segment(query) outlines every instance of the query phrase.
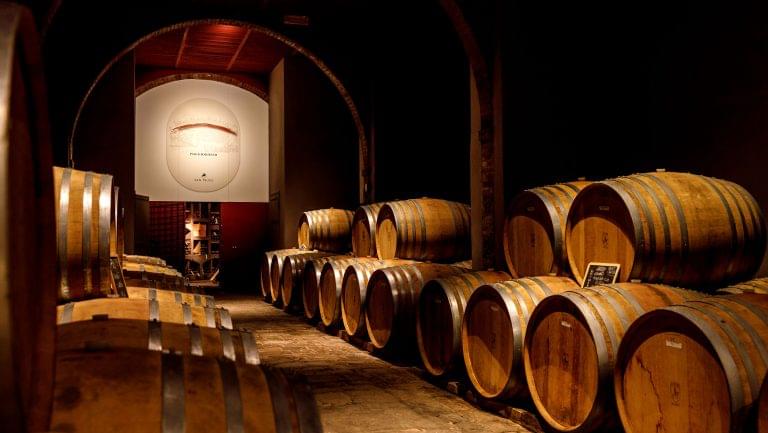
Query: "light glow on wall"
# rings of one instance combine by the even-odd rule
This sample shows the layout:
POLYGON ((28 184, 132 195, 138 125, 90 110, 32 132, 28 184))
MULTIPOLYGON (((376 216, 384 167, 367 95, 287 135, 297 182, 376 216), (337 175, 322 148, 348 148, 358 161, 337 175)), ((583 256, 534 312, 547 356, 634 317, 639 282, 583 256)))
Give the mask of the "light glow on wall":
POLYGON ((152 201, 268 202, 268 103, 256 95, 236 86, 208 80, 185 79, 172 82, 154 88, 136 97, 136 154, 135 159, 136 193, 150 197, 152 201))

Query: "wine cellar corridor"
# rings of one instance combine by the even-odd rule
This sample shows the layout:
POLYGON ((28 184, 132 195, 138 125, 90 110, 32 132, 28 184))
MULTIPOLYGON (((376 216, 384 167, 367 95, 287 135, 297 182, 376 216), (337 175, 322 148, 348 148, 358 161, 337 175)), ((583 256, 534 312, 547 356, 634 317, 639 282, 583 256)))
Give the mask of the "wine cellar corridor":
POLYGON ((398 366, 374 356, 333 335, 321 331, 296 316, 289 315, 252 296, 230 296, 217 298, 217 304, 230 311, 235 326, 244 328, 254 333, 262 362, 305 375, 313 388, 325 432, 374 432, 378 433, 411 432, 490 432, 527 433, 532 431, 516 423, 476 408, 461 398, 424 380, 422 371, 414 367, 398 366))

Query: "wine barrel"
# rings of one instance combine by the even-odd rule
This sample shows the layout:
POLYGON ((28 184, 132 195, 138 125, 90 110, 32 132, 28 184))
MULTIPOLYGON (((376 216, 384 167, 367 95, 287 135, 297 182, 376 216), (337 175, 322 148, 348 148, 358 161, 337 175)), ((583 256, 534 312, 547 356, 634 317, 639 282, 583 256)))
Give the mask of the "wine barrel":
POLYGON ((261 362, 253 335, 248 331, 221 329, 162 322, 125 319, 101 319, 97 319, 67 323, 57 327, 57 352, 78 350, 99 349, 125 349, 162 351, 166 350, 199 356, 222 357, 236 362, 256 365, 261 362))
POLYGON ((271 264, 273 259, 276 255, 280 255, 284 258, 288 254, 298 253, 304 251, 297 248, 293 248, 287 249, 266 252, 262 257, 260 267, 261 285, 260 289, 265 301, 271 302, 271 264))
POLYGON ((572 204, 566 228, 566 247, 571 270, 581 284, 588 264, 595 261, 621 264, 618 281, 638 280, 691 287, 706 288, 752 278, 759 267, 766 248, 765 221, 759 207, 752 196, 740 186, 728 181, 685 173, 657 172, 629 176, 591 184, 582 190, 572 204))
POLYGON ((717 293, 725 295, 730 294, 752 293, 761 294, 768 294, 768 278, 759 278, 729 286, 718 290, 717 293))
POLYGON ((324 264, 320 274, 318 289, 318 308, 321 322, 326 326, 330 327, 339 324, 341 312, 340 301, 340 297, 344 273, 348 267, 357 263, 363 263, 377 261, 377 259, 370 257, 353 257, 345 259, 331 260, 324 264))
POLYGON ((341 312, 342 321, 346 332, 350 335, 360 335, 365 333, 365 320, 364 311, 366 296, 366 289, 370 277, 376 270, 396 266, 417 263, 409 260, 391 259, 389 260, 384 260, 362 261, 350 264, 345 271, 342 280, 342 287, 340 296, 341 312))
POLYGON ((744 294, 704 298, 652 311, 639 318, 627 331, 619 348, 614 381, 617 404, 622 423, 627 433, 660 432, 683 432, 734 433, 754 430, 753 422, 750 418, 759 398, 760 389, 768 368, 768 296, 753 294, 744 294))
POLYGON ((345 258, 350 256, 340 256, 330 253, 316 252, 318 253, 287 256, 284 260, 282 273, 281 296, 283 307, 286 310, 301 306, 302 302, 301 293, 303 285, 303 273, 307 262, 314 259, 326 257, 345 258))
POLYGON ((160 433, 165 432, 277 432, 318 433, 322 431, 314 396, 305 381, 286 377, 280 370, 254 365, 238 365, 228 360, 197 356, 182 356, 151 351, 105 350, 101 351, 73 351, 60 353, 57 357, 55 397, 50 431, 75 431, 83 433, 122 432, 160 433))
POLYGON ((483 285, 511 279, 510 275, 505 272, 487 271, 478 271, 440 278, 428 281, 421 290, 416 318, 416 332, 419 354, 428 373, 434 376, 439 377, 458 369, 456 364, 461 365, 461 325, 467 299, 475 289, 483 285))
POLYGON ((160 302, 156 300, 131 299, 126 298, 114 298, 110 299, 95 299, 64 304, 57 307, 57 324, 63 324, 77 321, 90 320, 95 316, 103 318, 147 320, 191 325, 192 324, 203 327, 221 327, 227 329, 232 329, 232 321, 228 311, 224 309, 193 306, 186 304, 180 304, 173 302, 160 302))
POLYGON ((302 300, 305 315, 308 319, 313 320, 319 317, 319 289, 321 273, 326 262, 337 260, 347 260, 351 258, 350 256, 337 257, 335 256, 330 256, 314 259, 309 261, 305 264, 305 268, 302 276, 303 280, 302 300))
POLYGON ((127 255, 126 253, 123 257, 123 262, 132 263, 153 265, 165 267, 167 264, 165 260, 161 258, 149 256, 137 255, 127 255))
POLYGON ((270 269, 271 280, 270 285, 271 290, 270 292, 271 302, 276 305, 281 305, 283 301, 281 296, 282 292, 282 283, 283 267, 285 263, 285 258, 297 255, 313 255, 319 252, 315 250, 301 250, 297 253, 277 254, 273 257, 270 269))
POLYGON ((632 283, 622 283, 614 285, 597 286, 569 291, 543 298, 531 314, 524 341, 523 358, 528 389, 541 417, 556 432, 589 432, 599 429, 614 430, 619 421, 615 411, 612 381, 617 349, 627 329, 639 316, 648 311, 699 297, 697 293, 660 285, 632 283))
POLYGON ((167 290, 161 290, 153 288, 127 286, 126 290, 129 298, 136 299, 141 299, 156 300, 160 302, 168 302, 185 303, 194 306, 212 308, 216 308, 214 297, 212 296, 167 290))
POLYGON ((365 308, 366 326, 369 338, 375 348, 396 351, 409 352, 415 348, 415 337, 416 327, 415 319, 420 292, 425 283, 430 280, 468 272, 466 269, 448 265, 419 263, 392 267, 377 270, 370 277, 366 292, 366 304, 365 308))
POLYGON ((483 286, 476 289, 466 302, 461 329, 461 346, 463 358, 467 373, 473 386, 481 396, 491 399, 523 398, 528 392, 523 371, 523 344, 530 314, 539 302, 548 296, 580 288, 574 281, 565 277, 554 277, 546 276, 511 280, 483 286))
POLYGON ((91 297, 102 297, 112 294, 110 262, 110 227, 112 199, 112 176, 76 170, 69 168, 53 167, 54 181, 57 239, 57 250, 59 262, 59 299, 64 300, 76 300, 91 297))
POLYGON ((470 234, 470 208, 465 204, 436 199, 424 198, 385 203, 380 210, 376 228, 376 245, 378 257, 382 259, 402 258, 424 261, 440 261, 447 262, 465 259, 471 255, 470 234))
POLYGON ((760 394, 757 410, 757 433, 768 433, 768 373, 763 382, 760 394))
POLYGON ((541 275, 570 275, 564 240, 565 236, 566 220, 571 204, 580 190, 587 186, 591 182, 579 181, 547 186, 525 190, 512 199, 504 226, 503 245, 507 266, 512 276, 516 278, 541 275))
POLYGON ((142 281, 146 283, 140 286, 154 287, 166 290, 176 290, 185 291, 186 289, 182 275, 177 270, 163 266, 134 263, 126 263, 123 263, 123 274, 127 284, 137 281, 142 281))
POLYGON ((304 212, 300 218, 298 230, 298 244, 300 248, 320 250, 334 252, 348 252, 351 248, 351 229, 353 212, 348 210, 330 208, 304 212))
POLYGON ((367 257, 376 256, 376 245, 375 236, 376 222, 379 211, 384 203, 372 203, 374 204, 363 205, 358 208, 353 215, 352 226, 352 250, 354 255, 358 257, 367 257))
POLYGON ((15 3, 0 2, 0 149, 0 183, 2 190, 0 197, 0 314, 0 395, 4 396, 0 411, 0 424, 5 432, 48 431, 54 373, 55 329, 55 308, 57 300, 57 283, 55 271, 56 251, 55 221, 51 150, 43 63, 39 51, 40 43, 32 14, 25 7, 15 3))

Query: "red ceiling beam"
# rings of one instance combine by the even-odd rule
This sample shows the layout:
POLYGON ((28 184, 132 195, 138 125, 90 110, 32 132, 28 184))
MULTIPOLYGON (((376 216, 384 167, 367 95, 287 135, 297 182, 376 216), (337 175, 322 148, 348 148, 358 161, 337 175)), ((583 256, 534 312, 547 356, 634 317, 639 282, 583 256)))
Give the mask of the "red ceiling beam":
POLYGON ((176 59, 174 68, 178 68, 181 60, 186 43, 189 31, 189 27, 186 27, 185 29, 176 59))
POLYGON ((237 49, 233 55, 231 59, 226 68, 226 71, 230 71, 238 57, 240 53, 247 41, 252 31, 253 30, 249 28, 246 32, 241 41, 237 49))

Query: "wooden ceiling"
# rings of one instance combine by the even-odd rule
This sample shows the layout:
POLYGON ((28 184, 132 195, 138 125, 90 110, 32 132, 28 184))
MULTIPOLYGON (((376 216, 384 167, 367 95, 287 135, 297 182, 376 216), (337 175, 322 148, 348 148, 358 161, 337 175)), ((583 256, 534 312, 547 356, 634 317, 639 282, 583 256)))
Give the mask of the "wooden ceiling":
POLYGON ((291 49, 269 36, 243 27, 220 24, 201 24, 158 35, 138 45, 135 50, 137 66, 161 69, 191 70, 224 73, 241 73, 267 76, 276 65, 291 49))

